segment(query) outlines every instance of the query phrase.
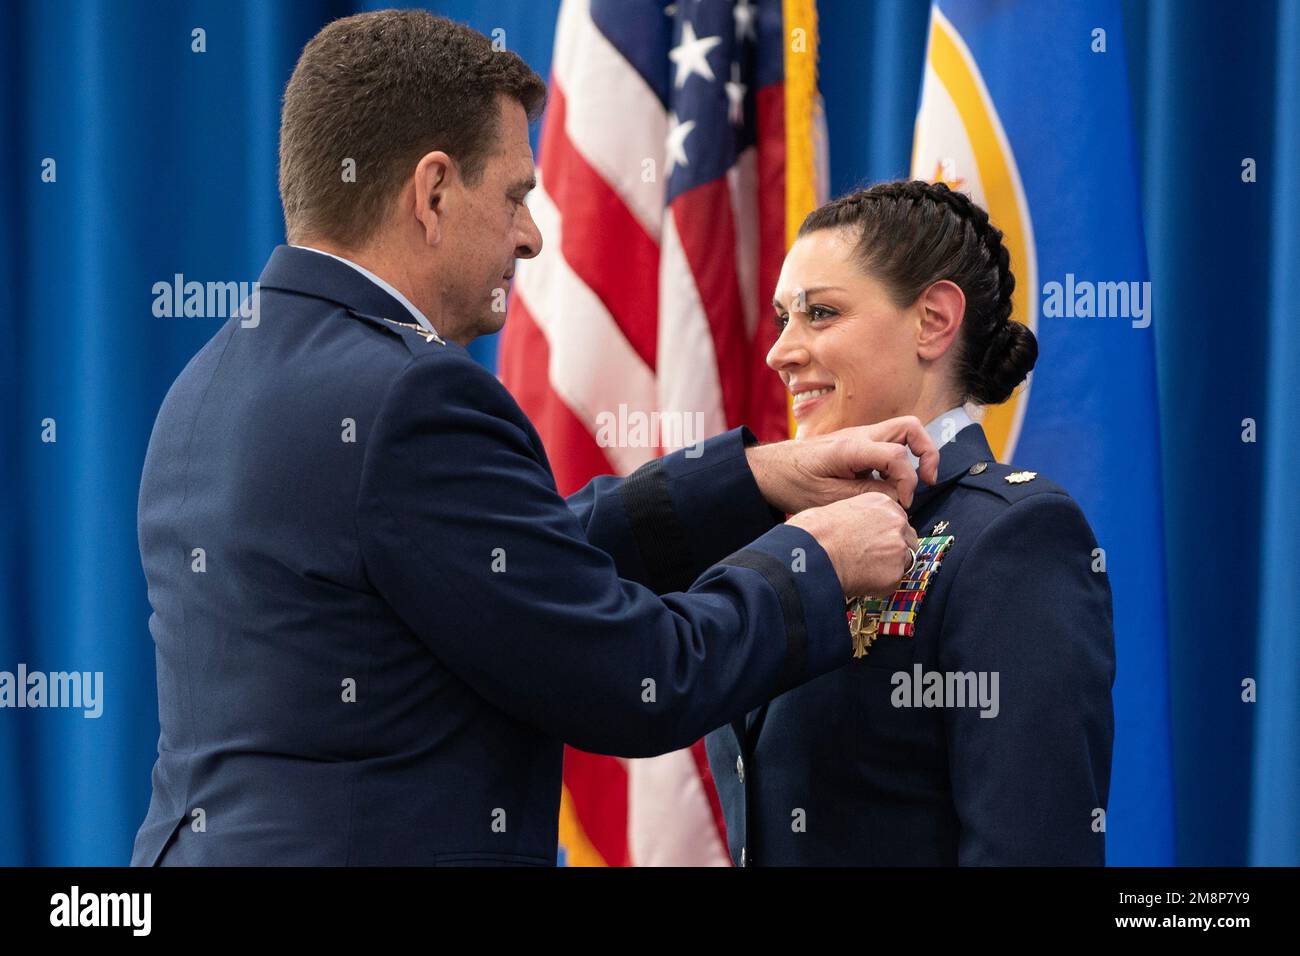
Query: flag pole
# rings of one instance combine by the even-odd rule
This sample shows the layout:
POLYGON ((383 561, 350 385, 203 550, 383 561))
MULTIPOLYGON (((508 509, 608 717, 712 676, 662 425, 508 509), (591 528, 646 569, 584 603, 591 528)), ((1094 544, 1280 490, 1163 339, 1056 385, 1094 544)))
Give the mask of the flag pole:
MULTIPOLYGON (((785 175, 785 239, 787 251, 793 243, 803 219, 816 207, 819 134, 817 116, 820 105, 817 80, 818 26, 816 0, 783 0, 783 23, 786 170, 785 175)), ((792 438, 797 431, 792 409, 792 397, 787 395, 787 412, 789 433, 792 438)))

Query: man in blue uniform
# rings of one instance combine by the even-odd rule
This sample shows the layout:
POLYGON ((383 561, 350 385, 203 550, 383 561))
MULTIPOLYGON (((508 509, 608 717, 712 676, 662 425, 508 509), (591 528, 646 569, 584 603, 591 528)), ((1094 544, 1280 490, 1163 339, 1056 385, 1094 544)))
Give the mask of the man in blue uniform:
POLYGON ((553 864, 564 744, 631 757, 676 749, 775 696, 850 660, 843 595, 881 591, 901 577, 916 541, 902 510, 917 482, 903 444, 922 456, 921 475, 934 476, 938 453, 915 419, 848 431, 820 442, 759 446, 740 428, 704 443, 700 456, 667 455, 623 480, 599 479, 567 502, 558 496, 538 435, 498 381, 471 360, 462 346, 502 325, 500 303, 516 258, 536 256, 542 241, 523 200, 534 178, 526 118, 540 109, 545 86, 520 60, 468 29, 418 11, 384 11, 335 21, 307 45, 286 91, 281 133, 280 182, 290 245, 277 248, 261 277, 256 321, 232 318, 189 363, 163 401, 150 443, 140 490, 139 533, 156 641, 161 732, 149 811, 136 839, 133 864, 553 864))

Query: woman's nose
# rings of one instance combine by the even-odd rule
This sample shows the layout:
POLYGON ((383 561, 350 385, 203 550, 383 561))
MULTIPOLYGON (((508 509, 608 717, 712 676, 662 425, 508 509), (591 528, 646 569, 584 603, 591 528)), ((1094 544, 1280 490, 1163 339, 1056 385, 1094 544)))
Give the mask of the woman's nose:
POLYGON ((808 364, 810 357, 808 350, 793 330, 794 324, 789 322, 767 354, 766 363, 774 372, 801 367, 808 364))

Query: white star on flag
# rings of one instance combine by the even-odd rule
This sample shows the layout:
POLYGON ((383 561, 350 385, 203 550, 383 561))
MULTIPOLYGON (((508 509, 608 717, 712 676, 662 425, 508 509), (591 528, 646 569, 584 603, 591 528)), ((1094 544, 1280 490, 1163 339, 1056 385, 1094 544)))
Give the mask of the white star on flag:
POLYGON ((755 22, 756 9, 752 5, 750 0, 739 0, 733 10, 733 15, 735 20, 737 41, 742 41, 746 39, 756 39, 755 22))
POLYGON ((744 117, 743 109, 747 86, 740 81, 741 75, 739 63, 732 63, 732 79, 725 84, 725 90, 729 103, 728 115, 731 122, 735 125, 743 125, 744 117))
POLYGON ((675 113, 670 113, 670 127, 667 137, 666 146, 668 157, 667 172, 670 176, 675 166, 679 164, 683 166, 689 165, 684 143, 686 138, 693 130, 697 123, 693 119, 682 124, 675 113))
POLYGON ((700 75, 712 82, 715 77, 707 58, 709 52, 721 42, 721 38, 716 36, 697 38, 692 24, 687 20, 683 25, 681 43, 669 51, 670 60, 676 64, 675 86, 681 89, 692 74, 700 75))

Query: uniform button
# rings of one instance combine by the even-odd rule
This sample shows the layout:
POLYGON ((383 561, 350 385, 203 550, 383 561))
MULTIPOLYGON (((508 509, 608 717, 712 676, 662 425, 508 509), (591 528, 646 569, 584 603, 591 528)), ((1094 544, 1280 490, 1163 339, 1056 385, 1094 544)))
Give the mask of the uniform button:
POLYGON ((739 783, 743 784, 745 779, 745 773, 743 760, 743 756, 737 756, 736 769, 739 783))
POLYGON ((983 473, 986 469, 988 465, 986 462, 978 462, 969 469, 969 475, 978 475, 983 473))
POLYGON ((747 852, 745 847, 742 847, 740 854, 740 866, 743 867, 747 866, 747 852))

